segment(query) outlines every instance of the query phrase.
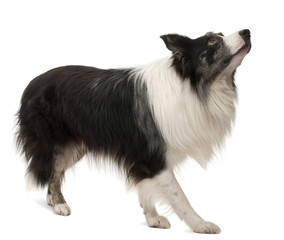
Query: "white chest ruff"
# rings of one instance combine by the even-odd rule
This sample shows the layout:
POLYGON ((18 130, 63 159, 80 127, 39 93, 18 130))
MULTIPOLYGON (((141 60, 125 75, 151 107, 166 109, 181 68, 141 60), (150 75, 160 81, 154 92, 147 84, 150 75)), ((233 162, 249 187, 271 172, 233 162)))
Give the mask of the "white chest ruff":
POLYGON ((144 72, 150 100, 155 118, 167 145, 168 151, 175 155, 168 158, 168 163, 173 166, 180 162, 187 156, 194 158, 201 166, 205 167, 215 150, 221 147, 225 137, 230 131, 235 118, 235 104, 237 96, 230 81, 229 76, 221 76, 215 80, 210 89, 207 103, 202 103, 191 89, 189 81, 181 81, 175 72, 171 68, 168 61, 164 60, 154 64, 161 65, 154 69, 160 69, 160 71, 154 71, 149 69, 144 72))

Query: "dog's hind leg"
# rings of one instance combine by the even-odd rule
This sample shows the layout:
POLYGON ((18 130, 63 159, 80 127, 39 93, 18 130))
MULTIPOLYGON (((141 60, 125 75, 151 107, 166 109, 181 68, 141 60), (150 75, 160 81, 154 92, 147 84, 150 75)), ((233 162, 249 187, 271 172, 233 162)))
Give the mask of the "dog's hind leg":
POLYGON ((49 181, 49 184, 47 198, 47 203, 53 207, 54 213, 59 214, 57 215, 62 215, 66 216, 71 214, 71 210, 69 206, 67 204, 61 191, 61 186, 62 180, 64 176, 64 171, 60 171, 56 170, 57 171, 54 171, 49 181))
POLYGON ((63 180, 66 169, 72 166, 83 157, 84 153, 82 150, 73 145, 68 146, 63 148, 61 147, 57 147, 54 152, 54 164, 52 173, 49 181, 47 197, 47 203, 52 206, 55 214, 62 215, 66 216, 71 214, 71 210, 66 202, 64 197, 61 191, 62 180, 63 180))
POLYGON ((156 209, 155 207, 155 203, 158 197, 160 200, 159 191, 155 185, 155 183, 150 179, 146 179, 144 180, 143 180, 137 184, 137 188, 140 204, 144 211, 144 213, 147 223, 149 227, 162 228, 167 229, 171 227, 171 225, 167 218, 158 214, 156 209))

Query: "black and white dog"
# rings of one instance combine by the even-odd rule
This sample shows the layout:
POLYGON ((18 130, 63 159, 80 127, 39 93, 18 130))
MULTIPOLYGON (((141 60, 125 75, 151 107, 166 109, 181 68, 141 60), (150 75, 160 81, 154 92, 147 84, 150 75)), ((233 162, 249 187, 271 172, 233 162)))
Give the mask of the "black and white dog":
POLYGON ((237 97, 234 75, 236 70, 251 47, 249 30, 243 30, 225 37, 220 33, 216 34, 211 32, 197 39, 193 39, 175 34, 161 36, 172 56, 141 67, 133 68, 103 70, 98 68, 81 66, 66 66, 50 70, 32 80, 23 93, 18 118, 17 144, 22 150, 28 164, 27 177, 34 185, 43 187, 48 184, 47 203, 52 206, 56 214, 69 215, 71 211, 61 192, 61 185, 65 171, 76 163, 87 153, 92 154, 97 159, 104 159, 116 164, 126 175, 127 183, 136 188, 148 225, 152 227, 169 228, 170 224, 168 220, 156 212, 155 203, 162 201, 170 205, 176 213, 196 233, 220 233, 220 228, 213 223, 205 221, 194 211, 178 183, 173 173, 176 166, 183 162, 188 156, 196 160, 201 166, 205 167, 215 150, 219 148, 230 131, 235 118, 235 105, 237 97))

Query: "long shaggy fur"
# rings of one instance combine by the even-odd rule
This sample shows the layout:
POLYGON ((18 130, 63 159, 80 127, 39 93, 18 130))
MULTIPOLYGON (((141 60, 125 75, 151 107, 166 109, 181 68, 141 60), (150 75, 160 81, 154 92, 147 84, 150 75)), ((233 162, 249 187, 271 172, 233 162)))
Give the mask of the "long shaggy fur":
POLYGON ((219 233, 220 229, 217 225, 203 220, 192 208, 174 176, 173 171, 175 167, 189 156, 196 160, 201 166, 205 167, 216 149, 220 148, 235 119, 235 105, 237 97, 234 75, 236 70, 251 47, 249 30, 243 30, 226 37, 220 33, 216 34, 211 32, 197 39, 191 39, 185 36, 170 34, 161 36, 167 48, 172 52, 172 56, 141 67, 124 69, 111 69, 105 70, 92 67, 78 66, 66 66, 53 69, 33 79, 23 93, 18 118, 17 144, 22 150, 28 166, 27 171, 28 178, 37 186, 43 187, 48 184, 47 203, 53 207, 55 214, 68 215, 72 212, 61 192, 61 184, 66 170, 77 162, 87 153, 91 153, 95 159, 102 157, 109 159, 124 172, 129 183, 137 188, 139 198, 149 227, 169 228, 170 224, 166 218, 158 215, 154 205, 158 201, 167 202, 175 211, 195 232, 208 233, 219 233))
POLYGON ((145 84, 138 78, 134 76, 131 69, 111 70, 102 70, 90 67, 76 66, 67 66, 52 70, 34 79, 24 92, 18 117, 19 124, 18 143, 22 148, 29 165, 27 172, 35 177, 37 185, 44 186, 48 181, 51 175, 56 153, 70 145, 83 145, 86 152, 91 152, 95 155, 102 155, 112 158, 116 164, 124 170, 129 180, 137 182, 142 179, 152 177, 165 166, 165 144, 161 135, 155 124, 147 99, 147 90, 145 84))

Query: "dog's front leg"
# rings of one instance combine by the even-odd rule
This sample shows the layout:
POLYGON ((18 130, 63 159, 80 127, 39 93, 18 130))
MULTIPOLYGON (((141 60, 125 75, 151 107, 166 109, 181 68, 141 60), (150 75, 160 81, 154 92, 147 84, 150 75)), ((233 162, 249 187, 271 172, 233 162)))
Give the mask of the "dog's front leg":
POLYGON ((160 186, 163 193, 167 200, 181 220, 185 221, 188 226, 195 232, 200 233, 210 233, 208 234, 220 233, 220 228, 216 224, 209 222, 203 220, 195 211, 190 204, 171 170, 167 169, 155 177, 155 179, 160 186))

